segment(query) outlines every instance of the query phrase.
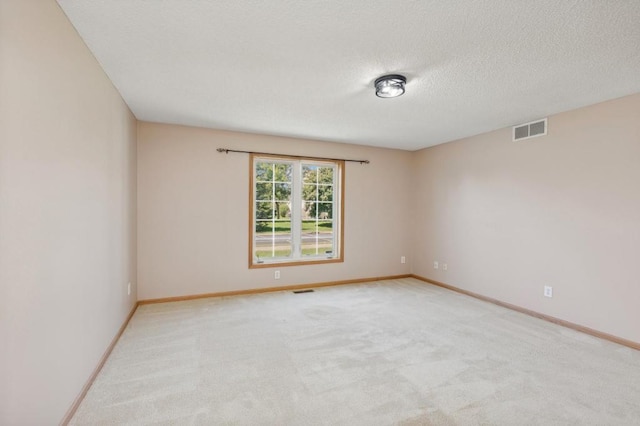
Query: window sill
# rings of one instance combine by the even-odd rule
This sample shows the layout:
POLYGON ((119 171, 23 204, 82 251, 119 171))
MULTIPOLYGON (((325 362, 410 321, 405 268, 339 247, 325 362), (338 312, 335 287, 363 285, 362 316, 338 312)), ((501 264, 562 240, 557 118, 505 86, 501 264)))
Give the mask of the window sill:
POLYGON ((294 260, 287 259, 280 261, 272 261, 261 263, 255 263, 252 261, 249 265, 249 269, 255 269, 268 268, 279 267, 300 266, 321 264, 336 263, 343 263, 345 259, 341 258, 329 258, 331 259, 323 258, 308 259, 294 260))

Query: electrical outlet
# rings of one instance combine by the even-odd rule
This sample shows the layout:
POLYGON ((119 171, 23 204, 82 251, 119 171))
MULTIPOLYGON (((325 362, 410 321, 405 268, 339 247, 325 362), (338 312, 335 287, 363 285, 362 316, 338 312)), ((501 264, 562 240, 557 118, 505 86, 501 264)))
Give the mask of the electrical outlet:
POLYGON ((127 294, 130 295, 131 293, 131 284, 129 281, 127 289, 127 294))
POLYGON ((439 269, 439 265, 438 261, 434 261, 433 264, 434 269, 439 269))
POLYGON ((401 260, 400 258, 401 264, 406 264, 406 258, 405 256, 401 256, 401 260))
POLYGON ((448 267, 447 263, 443 263, 442 265, 442 269, 446 271, 448 268, 448 267))
POLYGON ((278 270, 277 269, 274 273, 274 279, 280 279, 280 271, 278 270))
POLYGON ((544 286, 544 296, 549 298, 553 297, 553 288, 550 286, 544 286))

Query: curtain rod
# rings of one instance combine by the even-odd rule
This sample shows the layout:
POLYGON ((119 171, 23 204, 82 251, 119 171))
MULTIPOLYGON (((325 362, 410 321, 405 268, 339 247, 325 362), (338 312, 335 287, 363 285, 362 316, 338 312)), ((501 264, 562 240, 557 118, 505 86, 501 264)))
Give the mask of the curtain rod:
POLYGON ((296 158, 320 160, 341 161, 350 162, 354 162, 362 164, 368 164, 371 162, 368 160, 363 160, 343 159, 333 158, 317 157, 303 156, 295 155, 281 154, 262 152, 235 150, 223 148, 218 148, 217 150, 218 152, 228 154, 229 152, 234 153, 259 154, 257 155, 271 155, 296 158))

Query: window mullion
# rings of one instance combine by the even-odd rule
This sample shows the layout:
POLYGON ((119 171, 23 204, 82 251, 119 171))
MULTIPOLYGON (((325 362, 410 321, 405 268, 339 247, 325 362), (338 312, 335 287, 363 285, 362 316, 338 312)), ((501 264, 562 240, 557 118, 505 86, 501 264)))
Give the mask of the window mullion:
POLYGON ((293 257, 295 259, 301 258, 301 231, 302 227, 301 223, 302 211, 302 167, 301 162, 295 162, 293 165, 292 178, 291 205, 291 229, 293 257))
POLYGON ((342 223, 337 220, 339 216, 338 208, 339 204, 338 200, 340 200, 341 194, 340 195, 341 188, 338 183, 342 177, 339 175, 340 171, 335 165, 333 168, 333 183, 332 192, 333 196, 332 201, 332 246, 333 254, 342 250, 342 247, 338 247, 338 241, 341 241, 338 237, 342 223))
POLYGON ((276 164, 272 164, 272 177, 271 181, 272 189, 271 200, 272 218, 271 223, 272 227, 271 238, 272 248, 271 246, 272 253, 272 257, 275 257, 276 246, 275 231, 275 220, 276 216, 275 207, 275 186, 276 164))
POLYGON ((320 215, 319 208, 320 210, 319 196, 320 172, 320 168, 316 168, 315 191, 315 254, 318 255, 319 253, 319 219, 320 215))
MULTIPOLYGON (((257 259, 257 251, 258 251, 256 239, 256 226, 258 214, 257 209, 258 204, 256 200, 257 200, 256 188, 256 184, 254 181, 252 191, 253 196, 251 201, 253 205, 253 218, 250 231, 252 236, 252 240, 251 242, 253 259, 257 259)), ((253 158, 252 167, 252 175, 257 182, 257 161, 253 158)))

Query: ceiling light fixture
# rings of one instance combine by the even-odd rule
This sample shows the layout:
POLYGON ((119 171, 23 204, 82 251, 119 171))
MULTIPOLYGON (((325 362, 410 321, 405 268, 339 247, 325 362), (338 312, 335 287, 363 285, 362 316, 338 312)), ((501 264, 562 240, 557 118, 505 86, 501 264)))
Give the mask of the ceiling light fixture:
POLYGON ((406 78, 401 75, 394 74, 390 75, 386 75, 376 79, 375 84, 376 96, 383 98, 390 98, 397 97, 404 94, 405 90, 406 78))

